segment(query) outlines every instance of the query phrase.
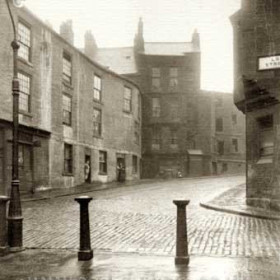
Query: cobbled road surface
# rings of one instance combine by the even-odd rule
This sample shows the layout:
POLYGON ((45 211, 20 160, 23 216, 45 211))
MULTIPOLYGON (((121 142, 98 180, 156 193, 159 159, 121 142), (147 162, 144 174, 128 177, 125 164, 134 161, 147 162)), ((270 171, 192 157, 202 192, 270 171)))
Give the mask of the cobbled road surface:
MULTIPOLYGON (((280 221, 265 220, 251 217, 246 217, 209 210, 200 207, 199 203, 212 199, 224 191, 237 185, 244 183, 245 178, 241 176, 230 177, 187 179, 181 179, 148 183, 125 187, 97 191, 87 194, 94 198, 89 207, 90 215, 91 239, 93 249, 97 249, 120 253, 136 253, 152 255, 175 255, 176 227, 176 206, 171 202, 176 199, 190 199, 191 201, 187 209, 187 215, 189 246, 190 255, 246 257, 280 257, 280 221)), ((79 247, 79 205, 74 200, 74 195, 47 200, 23 203, 24 227, 24 247, 29 248, 60 249, 74 249, 79 247)))

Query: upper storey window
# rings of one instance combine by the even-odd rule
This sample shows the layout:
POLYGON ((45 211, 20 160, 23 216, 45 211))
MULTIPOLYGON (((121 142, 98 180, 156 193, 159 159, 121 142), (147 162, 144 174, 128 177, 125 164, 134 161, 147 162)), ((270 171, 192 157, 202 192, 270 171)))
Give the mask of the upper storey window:
POLYGON ((176 67, 171 67, 169 70, 169 87, 172 91, 173 90, 177 89, 178 83, 178 68, 176 67))
POLYGON ((132 89, 127 87, 125 87, 124 93, 124 97, 123 110, 128 113, 131 113, 132 111, 132 89))
POLYGON ((160 84, 160 76, 161 78, 160 68, 152 68, 152 74, 151 72, 152 78, 152 90, 156 91, 159 90, 161 85, 160 84))
POLYGON ((27 61, 30 61, 31 45, 31 29, 26 25, 21 22, 19 22, 18 25, 18 42, 20 46, 19 50, 18 51, 18 55, 21 59, 22 58, 27 61))
POLYGON ((70 84, 72 83, 72 63, 71 56, 66 53, 63 53, 63 81, 64 81, 70 84))
POLYGON ((97 101, 101 101, 101 93, 102 87, 101 78, 99 76, 95 75, 94 76, 94 99, 97 101))

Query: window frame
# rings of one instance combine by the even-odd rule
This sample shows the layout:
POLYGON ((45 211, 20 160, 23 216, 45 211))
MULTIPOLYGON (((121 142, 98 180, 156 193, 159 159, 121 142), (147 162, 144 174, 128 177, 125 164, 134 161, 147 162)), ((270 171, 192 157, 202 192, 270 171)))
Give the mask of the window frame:
POLYGON ((101 102, 102 98, 102 80, 101 76, 100 76, 96 74, 94 74, 93 89, 93 97, 94 101, 101 102), (96 79, 98 79, 99 80, 100 88, 96 87, 96 79), (96 98, 96 93, 98 93, 99 97, 100 98, 96 98))
POLYGON ((22 113, 27 113, 27 114, 31 112, 31 96, 32 80, 32 76, 29 74, 23 71, 19 70, 17 73, 17 77, 19 81, 19 112, 22 113), (21 90, 21 82, 20 75, 27 77, 29 80, 29 93, 27 93, 21 90), (21 108, 21 104, 22 104, 20 100, 22 95, 24 95, 28 97, 27 102, 27 110, 21 108))
POLYGON ((24 21, 25 20, 19 19, 17 25, 17 30, 18 42, 20 46, 19 50, 18 51, 18 58, 25 60, 23 61, 31 62, 32 48, 32 26, 24 21), (21 25, 29 31, 29 45, 22 41, 21 42, 21 37, 24 37, 20 35, 20 25, 21 25), (29 51, 27 51, 28 55, 27 60, 25 56, 21 56, 21 47, 25 48, 29 51))
POLYGON ((160 150, 161 148, 161 129, 159 128, 155 128, 157 129, 153 129, 151 140, 151 149, 154 150, 160 150))
POLYGON ((160 100, 161 101, 159 97, 152 97, 152 117, 157 118, 159 118, 161 115, 161 104, 160 100), (158 100, 158 104, 155 104, 154 100, 158 100), (159 106, 154 106, 154 105, 158 105, 159 106))
POLYGON ((63 170, 64 170, 63 174, 66 175, 73 175, 73 145, 65 142, 64 145, 64 165, 63 170), (67 155, 67 150, 69 147, 69 158, 67 155), (67 169, 66 167, 67 165, 67 169))
POLYGON ((231 145, 232 143, 233 151, 234 153, 238 153, 239 151, 239 143, 238 138, 232 138, 231 145), (237 144, 234 143, 235 141, 236 143, 237 144))
POLYGON ((218 132, 223 132, 224 130, 223 122, 223 118, 221 117, 217 117, 215 121, 215 131, 218 132), (219 121, 221 121, 220 123, 219 125, 219 121))
POLYGON ((72 102, 72 96, 71 96, 67 94, 63 93, 62 96, 62 102, 63 118, 62 122, 64 125, 71 126, 72 126, 72 108, 73 110, 72 105, 73 107, 72 102), (70 111, 68 111, 65 109, 64 98, 64 97, 69 98, 70 102, 70 111), (64 116, 64 112, 67 112, 69 114, 69 118, 70 118, 68 122, 66 121, 65 120, 64 116))
POLYGON ((123 111, 127 113, 131 113, 132 111, 132 88, 125 86, 124 89, 123 106, 123 111), (126 94, 129 93, 130 98, 127 98, 126 94))
POLYGON ((151 87, 152 89, 157 91, 160 90, 161 86, 161 68, 159 67, 152 67, 151 70, 151 87), (153 71, 157 69, 159 71, 153 71), (156 81, 157 81, 157 83, 153 83, 156 81))
POLYGON ((235 126, 237 125, 237 114, 233 113, 232 112, 231 118, 232 116, 231 121, 232 119, 232 125, 235 126))
POLYGON ((257 119, 259 130, 259 158, 264 158, 269 159, 272 161, 274 154, 275 141, 274 137, 274 118, 273 114, 269 114, 258 118, 257 119), (267 142, 267 138, 271 138, 270 142, 267 142), (267 143, 271 143, 268 146, 267 143))
POLYGON ((63 51, 62 60, 62 80, 67 84, 72 85, 73 75, 73 64, 72 57, 68 52, 64 51, 63 51), (70 64, 70 76, 69 74, 65 72, 65 68, 67 65, 66 66, 65 62, 69 62, 70 64), (66 80, 65 78, 66 76, 66 80))
POLYGON ((99 108, 94 107, 93 110, 93 137, 101 137, 102 135, 102 110, 99 108), (97 118, 95 118, 95 113, 94 115, 95 110, 97 112, 99 112, 99 120, 100 118, 99 122, 97 118), (94 128, 98 127, 97 128, 97 129, 94 128))
POLYGON ((108 154, 107 156, 107 151, 99 150, 99 174, 102 175, 106 175, 108 172, 108 159, 107 161, 108 154), (101 160, 101 155, 103 156, 102 161, 101 160))
POLYGON ((169 70, 169 88, 174 90, 177 89, 178 85, 178 67, 170 67, 169 70), (172 69, 173 70, 176 69, 176 74, 172 73, 172 69), (173 85, 174 80, 175 82, 173 85))
POLYGON ((170 131, 170 147, 173 149, 178 149, 178 130, 173 129, 171 130, 170 131))

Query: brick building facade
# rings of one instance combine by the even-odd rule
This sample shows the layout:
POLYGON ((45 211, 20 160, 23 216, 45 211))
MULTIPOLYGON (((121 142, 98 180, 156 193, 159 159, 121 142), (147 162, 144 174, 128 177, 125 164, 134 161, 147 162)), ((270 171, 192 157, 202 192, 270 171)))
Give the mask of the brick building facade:
MULTIPOLYGON (((141 96, 138 86, 128 79, 113 72, 93 61, 86 55, 73 46, 73 33, 71 27, 71 22, 65 22, 61 27, 60 36, 25 8, 13 10, 17 26, 20 46, 18 61, 19 67, 18 77, 20 82, 20 139, 19 156, 21 191, 35 191, 39 189, 69 187, 87 182, 98 181, 105 182, 116 180, 118 173, 117 166, 123 165, 127 180, 138 179, 140 172, 141 146, 141 96)), ((1 84, 0 95, 1 99, 0 108, 0 193, 7 193, 10 185, 11 175, 12 101, 11 87, 12 75, 12 52, 10 44, 13 38, 11 22, 5 5, 1 5, 0 10, 2 23, 0 29, 0 74, 1 84)), ((85 37, 92 47, 90 32, 85 37)))
POLYGON ((231 17, 234 34, 235 72, 235 103, 239 110, 246 114, 246 134, 247 138, 246 142, 247 152, 247 204, 262 207, 280 209, 280 185, 279 178, 280 174, 279 147, 280 110, 279 103, 279 92, 280 86, 279 82, 280 66, 280 36, 279 32, 280 22, 279 15, 280 9, 280 5, 279 1, 273 0, 268 1, 260 0, 243 0, 241 9, 231 17))

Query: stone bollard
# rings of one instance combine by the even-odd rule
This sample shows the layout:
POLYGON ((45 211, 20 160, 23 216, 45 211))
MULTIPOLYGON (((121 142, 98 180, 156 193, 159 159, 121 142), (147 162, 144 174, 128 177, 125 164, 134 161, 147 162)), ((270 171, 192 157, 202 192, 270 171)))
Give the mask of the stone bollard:
POLYGON ((176 252, 175 263, 176 265, 180 265, 182 264, 187 265, 189 264, 188 245, 187 228, 186 219, 186 207, 189 203, 191 201, 187 200, 174 200, 173 202, 177 207, 177 225, 176 246, 176 252))
POLYGON ((5 196, 0 196, 0 249, 6 249, 8 245, 7 242, 8 237, 7 234, 7 202, 9 201, 9 197, 5 196))
POLYGON ((89 214, 88 207, 89 203, 92 199, 91 197, 85 196, 81 196, 77 198, 74 199, 80 204, 80 248, 78 254, 78 260, 82 261, 86 261, 92 259, 93 257, 93 251, 91 248, 90 235, 89 214))

